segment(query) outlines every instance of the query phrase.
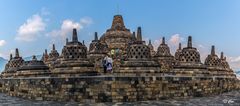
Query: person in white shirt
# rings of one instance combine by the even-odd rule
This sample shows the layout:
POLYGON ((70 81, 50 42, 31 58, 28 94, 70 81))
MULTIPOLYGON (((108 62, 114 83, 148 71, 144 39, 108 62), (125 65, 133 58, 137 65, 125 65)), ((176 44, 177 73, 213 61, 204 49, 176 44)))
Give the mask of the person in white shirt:
POLYGON ((113 62, 112 58, 107 55, 104 59, 105 63, 106 69, 108 72, 112 72, 113 62))
POLYGON ((107 56, 105 56, 102 61, 102 64, 104 69, 104 73, 107 73, 107 56))

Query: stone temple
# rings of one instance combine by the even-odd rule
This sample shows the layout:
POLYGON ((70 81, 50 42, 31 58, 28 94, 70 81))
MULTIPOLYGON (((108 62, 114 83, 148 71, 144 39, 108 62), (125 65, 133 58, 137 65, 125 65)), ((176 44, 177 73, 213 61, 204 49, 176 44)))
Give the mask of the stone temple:
POLYGON ((215 46, 212 46, 211 51, 203 63, 201 60, 201 55, 197 48, 193 47, 193 41, 192 36, 188 36, 187 46, 183 48, 180 42, 179 47, 174 55, 172 54, 168 45, 165 40, 165 37, 162 37, 162 41, 156 52, 154 49, 150 39, 147 45, 143 38, 141 27, 138 27, 136 33, 131 31, 125 26, 123 18, 121 15, 114 15, 111 27, 99 38, 97 32, 94 33, 93 39, 89 47, 82 42, 79 41, 77 31, 74 27, 71 40, 67 39, 61 52, 57 51, 54 44, 49 54, 46 49, 41 60, 37 60, 36 56, 33 56, 32 60, 26 61, 22 58, 18 49, 16 49, 14 58, 11 53, 9 60, 5 67, 5 70, 1 73, 0 86, 0 91, 10 95, 28 99, 43 100, 66 101, 72 100, 79 102, 126 102, 152 100, 159 100, 169 98, 194 97, 206 96, 239 89, 239 82, 236 78, 236 76, 227 61, 222 51, 220 58, 215 51, 215 46), (114 59, 113 68, 113 73, 104 73, 102 64, 102 60, 106 55, 110 55, 114 59))

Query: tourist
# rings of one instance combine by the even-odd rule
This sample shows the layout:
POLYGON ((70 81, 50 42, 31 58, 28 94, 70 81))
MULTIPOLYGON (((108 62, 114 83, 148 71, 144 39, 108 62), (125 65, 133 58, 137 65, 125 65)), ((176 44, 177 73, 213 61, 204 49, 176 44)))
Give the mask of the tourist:
POLYGON ((102 61, 102 64, 104 69, 104 73, 108 72, 107 71, 107 60, 108 56, 106 55, 102 61))
POLYGON ((107 72, 112 72, 113 62, 112 58, 108 56, 110 55, 108 54, 104 59, 107 72))
POLYGON ((111 57, 108 57, 107 60, 107 71, 112 73, 113 63, 113 61, 111 57))

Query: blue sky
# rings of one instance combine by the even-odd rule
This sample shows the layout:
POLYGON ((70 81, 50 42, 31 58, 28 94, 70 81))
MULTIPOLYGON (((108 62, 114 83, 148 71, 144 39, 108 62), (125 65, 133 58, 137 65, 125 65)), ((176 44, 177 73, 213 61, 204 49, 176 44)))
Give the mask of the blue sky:
POLYGON ((165 36, 173 52, 174 52, 177 43, 181 42, 185 43, 188 35, 193 36, 193 42, 202 54, 202 59, 206 56, 210 50, 211 45, 215 45, 219 54, 223 50, 227 56, 232 66, 236 69, 240 69, 240 50, 237 46, 240 38, 240 0, 60 0, 53 0, 49 1, 45 0, 0 0, 0 56, 7 58, 10 52, 12 52, 17 47, 20 49, 21 56, 30 56, 34 54, 42 54, 45 48, 50 50, 50 45, 54 42, 59 52, 61 52, 65 37, 70 37, 71 33, 70 29, 74 26, 78 28, 79 36, 79 40, 84 40, 88 43, 93 39, 93 35, 96 30, 101 35, 111 26, 111 22, 114 15, 119 14, 123 15, 126 27, 133 31, 135 31, 138 26, 142 27, 144 39, 152 39, 156 48, 161 37, 165 36))

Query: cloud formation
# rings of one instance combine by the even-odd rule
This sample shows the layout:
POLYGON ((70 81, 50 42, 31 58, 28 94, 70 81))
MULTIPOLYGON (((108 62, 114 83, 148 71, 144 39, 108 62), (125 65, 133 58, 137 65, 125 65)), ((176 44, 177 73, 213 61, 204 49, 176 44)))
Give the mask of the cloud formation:
MULTIPOLYGON (((165 38, 166 41, 171 50, 171 51, 175 51, 175 50, 178 46, 179 43, 185 40, 184 39, 184 38, 179 35, 181 34, 175 34, 171 36, 169 40, 168 40, 165 38)), ((162 41, 162 37, 156 40, 152 41, 152 44, 154 48, 154 50, 157 50, 158 46, 160 45, 162 41)), ((144 39, 144 40, 148 41, 148 38, 144 39)))
POLYGON ((176 34, 172 35, 168 42, 169 42, 170 45, 174 46, 178 46, 178 45, 182 40, 183 42, 183 38, 179 36, 181 35, 179 34, 176 34))
POLYGON ((5 59, 9 59, 9 55, 12 54, 14 55, 15 51, 13 48, 12 50, 6 51, 1 51, 0 53, 0 57, 3 57, 5 59))
POLYGON ((227 60, 231 66, 235 71, 240 71, 240 56, 233 57, 229 56, 227 56, 227 60))
POLYGON ((87 26, 92 24, 93 22, 91 18, 89 17, 85 17, 80 19, 80 24, 84 26, 87 26))
POLYGON ((37 36, 39 36, 41 33, 42 32, 44 31, 46 27, 46 23, 45 23, 40 15, 36 14, 32 16, 28 19, 27 20, 23 25, 21 25, 17 31, 17 37, 16 35, 15 40, 22 41, 26 41, 28 42, 36 40, 37 36))
POLYGON ((153 41, 152 44, 154 48, 154 49, 156 52, 158 48, 162 41, 160 40, 162 39, 157 39, 153 41))
POLYGON ((71 20, 68 19, 63 21, 60 29, 58 30, 54 30, 48 34, 52 35, 50 36, 57 37, 66 38, 67 34, 69 34, 72 30, 74 28, 78 29, 78 30, 83 28, 84 27, 77 22, 75 22, 71 20))
POLYGON ((85 27, 91 24, 93 23, 91 22, 93 22, 91 18, 87 17, 85 17, 79 20, 81 21, 78 22, 72 21, 74 20, 67 19, 63 21, 60 29, 54 30, 47 34, 47 36, 53 37, 54 39, 52 40, 56 40, 57 37, 57 39, 60 38, 61 40, 65 40, 69 34, 70 35, 72 32, 73 28, 75 28, 79 31, 80 31, 85 27))
POLYGON ((0 47, 5 45, 6 43, 6 41, 4 40, 0 40, 0 47))

